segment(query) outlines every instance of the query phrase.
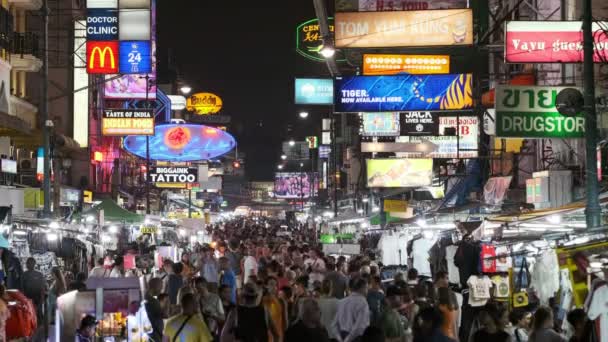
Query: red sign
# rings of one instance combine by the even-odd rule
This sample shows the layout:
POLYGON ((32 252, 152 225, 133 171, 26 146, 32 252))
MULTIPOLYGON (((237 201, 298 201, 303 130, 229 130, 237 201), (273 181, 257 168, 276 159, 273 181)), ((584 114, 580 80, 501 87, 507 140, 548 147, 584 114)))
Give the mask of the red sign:
MULTIPOLYGON (((583 44, 582 21, 513 21, 506 24, 505 50, 505 62, 510 63, 579 63, 583 61, 583 44)), ((604 62, 608 56, 608 36, 602 28, 608 23, 593 23, 592 28, 594 40, 594 62, 604 62)))
POLYGON ((87 41, 86 46, 87 68, 87 73, 92 74, 114 74, 118 73, 119 58, 118 53, 119 49, 118 41, 87 41))

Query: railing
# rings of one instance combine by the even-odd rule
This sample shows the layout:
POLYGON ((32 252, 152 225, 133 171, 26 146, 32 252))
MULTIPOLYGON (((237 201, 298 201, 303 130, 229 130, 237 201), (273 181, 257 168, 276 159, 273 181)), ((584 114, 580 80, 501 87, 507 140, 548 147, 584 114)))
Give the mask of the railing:
POLYGON ((22 57, 25 55, 31 55, 35 57, 40 58, 40 54, 39 41, 38 35, 30 32, 21 33, 13 32, 12 37, 10 44, 10 50, 11 54, 20 55, 22 57))
POLYGON ((0 50, 3 49, 9 50, 12 36, 13 32, 13 17, 8 10, 0 6, 0 50))

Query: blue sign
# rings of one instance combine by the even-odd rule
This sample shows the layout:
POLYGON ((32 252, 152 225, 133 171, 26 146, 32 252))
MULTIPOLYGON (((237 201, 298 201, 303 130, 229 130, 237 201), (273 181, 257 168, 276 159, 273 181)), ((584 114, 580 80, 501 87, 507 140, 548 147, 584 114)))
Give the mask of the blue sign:
POLYGON ((152 72, 151 46, 150 41, 121 41, 119 47, 119 72, 122 74, 133 74, 148 73, 152 72))
POLYGON ((335 112, 374 112, 407 111, 440 110, 451 110, 472 108, 473 104, 472 91, 472 74, 420 75, 404 75, 370 76, 348 76, 335 78, 335 112))
MULTIPOLYGON (((182 162, 207 160, 212 159, 227 153, 236 147, 236 142, 233 136, 217 128, 203 125, 189 124, 164 124, 155 126, 155 135, 149 137, 149 151, 150 159, 163 161, 182 162)), ((123 148, 129 152, 142 158, 146 158, 146 136, 126 136, 123 141, 123 148)))
POLYGON ((333 80, 329 79, 295 79, 295 103, 303 105, 332 105, 334 96, 333 80))
POLYGON ((116 9, 89 9, 87 12, 87 40, 94 41, 107 41, 118 40, 118 13, 116 9))

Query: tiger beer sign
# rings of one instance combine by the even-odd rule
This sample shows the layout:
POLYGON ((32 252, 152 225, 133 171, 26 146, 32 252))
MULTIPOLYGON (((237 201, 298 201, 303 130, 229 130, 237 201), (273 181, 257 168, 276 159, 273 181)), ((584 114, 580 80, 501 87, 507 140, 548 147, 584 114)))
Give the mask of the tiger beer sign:
POLYGON ((119 65, 119 60, 118 56, 119 46, 118 41, 87 41, 86 45, 87 73, 92 74, 113 74, 118 73, 119 65))

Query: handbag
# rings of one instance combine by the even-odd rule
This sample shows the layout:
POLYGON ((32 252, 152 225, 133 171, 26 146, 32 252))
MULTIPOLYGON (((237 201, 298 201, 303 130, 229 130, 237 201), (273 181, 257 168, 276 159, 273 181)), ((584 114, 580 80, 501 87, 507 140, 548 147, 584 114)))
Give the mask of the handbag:
POLYGON ((530 275, 528 266, 526 258, 524 257, 516 280, 515 285, 513 296, 513 307, 516 308, 525 307, 529 305, 529 301, 528 292, 524 289, 522 289, 522 284, 524 273, 525 271, 526 279, 530 279, 530 275))

